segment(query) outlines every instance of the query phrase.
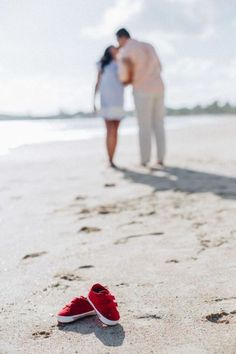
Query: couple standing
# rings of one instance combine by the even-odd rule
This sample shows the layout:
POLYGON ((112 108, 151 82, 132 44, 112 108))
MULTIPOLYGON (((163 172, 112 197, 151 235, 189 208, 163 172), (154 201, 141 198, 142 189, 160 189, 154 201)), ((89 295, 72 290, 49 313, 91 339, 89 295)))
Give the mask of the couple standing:
POLYGON ((141 159, 141 163, 144 167, 149 163, 151 152, 151 139, 154 132, 157 149, 157 164, 163 166, 165 154, 165 142, 164 119, 165 114, 164 99, 164 86, 161 77, 161 65, 155 50, 150 44, 138 41, 131 38, 129 32, 123 28, 116 32, 116 35, 120 50, 114 46, 108 47, 98 64, 98 75, 95 90, 95 98, 97 92, 100 92, 101 107, 100 114, 105 120, 107 132, 106 141, 110 165, 115 168, 113 158, 117 143, 118 130, 120 122, 125 117, 124 106, 124 86, 130 84, 133 86, 134 99, 139 128, 139 138, 141 159))

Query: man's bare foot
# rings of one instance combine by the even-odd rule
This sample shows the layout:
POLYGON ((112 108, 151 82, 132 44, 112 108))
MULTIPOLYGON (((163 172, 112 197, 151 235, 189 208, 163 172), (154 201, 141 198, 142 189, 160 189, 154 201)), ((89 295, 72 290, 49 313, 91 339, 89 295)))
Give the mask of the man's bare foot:
POLYGON ((163 162, 159 161, 157 161, 157 163, 153 166, 151 166, 151 169, 152 171, 163 170, 164 168, 165 167, 163 162))

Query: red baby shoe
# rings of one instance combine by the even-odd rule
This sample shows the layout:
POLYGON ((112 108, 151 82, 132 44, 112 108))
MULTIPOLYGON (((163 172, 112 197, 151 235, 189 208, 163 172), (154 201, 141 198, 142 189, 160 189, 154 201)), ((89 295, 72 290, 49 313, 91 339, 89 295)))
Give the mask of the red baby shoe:
POLYGON ((59 312, 57 316, 57 318, 58 322, 63 323, 70 323, 87 316, 95 315, 96 313, 93 308, 90 304, 85 297, 81 296, 82 297, 72 299, 72 301, 68 304, 61 310, 59 312))
POLYGON ((93 308, 96 312, 99 318, 104 324, 109 325, 115 325, 119 322, 120 317, 119 313, 117 309, 117 304, 115 300, 115 297, 110 293, 108 289, 103 286, 99 284, 94 284, 96 285, 93 285, 88 295, 88 301, 93 308))

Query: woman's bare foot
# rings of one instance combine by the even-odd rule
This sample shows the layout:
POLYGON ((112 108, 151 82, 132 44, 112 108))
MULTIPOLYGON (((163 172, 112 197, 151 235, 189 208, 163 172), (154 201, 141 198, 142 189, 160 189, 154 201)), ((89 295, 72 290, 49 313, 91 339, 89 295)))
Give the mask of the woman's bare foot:
POLYGON ((114 163, 113 161, 108 162, 110 163, 110 167, 116 169, 118 168, 114 163))

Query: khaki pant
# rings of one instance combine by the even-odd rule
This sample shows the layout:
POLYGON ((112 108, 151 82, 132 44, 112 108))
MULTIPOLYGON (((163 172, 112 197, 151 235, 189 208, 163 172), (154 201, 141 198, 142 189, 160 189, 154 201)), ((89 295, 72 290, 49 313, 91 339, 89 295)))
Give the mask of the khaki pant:
POLYGON ((165 114, 164 99, 164 95, 153 93, 147 93, 136 91, 134 91, 134 98, 136 110, 137 117, 139 126, 139 138, 141 158, 141 163, 144 164, 148 163, 150 161, 151 149, 151 145, 152 135, 154 134, 156 142, 157 152, 157 159, 160 163, 164 161, 165 153, 165 141, 164 118, 165 114))

